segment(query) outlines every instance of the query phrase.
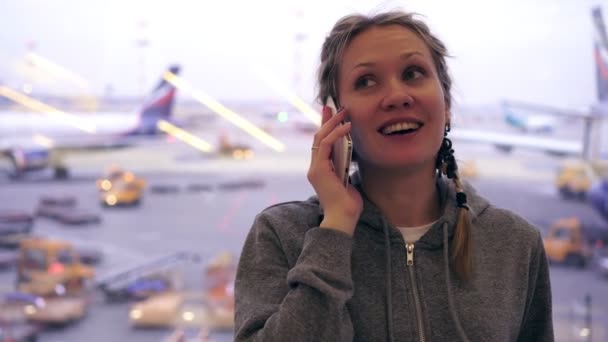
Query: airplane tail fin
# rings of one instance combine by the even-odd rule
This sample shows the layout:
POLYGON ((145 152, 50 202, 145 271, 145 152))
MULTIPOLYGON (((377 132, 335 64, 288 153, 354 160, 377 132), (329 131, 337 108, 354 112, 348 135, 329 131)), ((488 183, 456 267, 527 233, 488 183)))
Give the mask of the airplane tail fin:
POLYGON ((594 56, 596 68, 597 89, 599 102, 608 102, 608 38, 601 8, 599 7, 594 7, 592 12, 594 31, 594 56))
MULTIPOLYGON (((143 135, 151 135, 159 133, 157 127, 158 120, 165 120, 169 121, 172 114, 174 104, 176 89, 174 85, 170 83, 162 76, 160 81, 150 94, 145 99, 141 106, 137 109, 137 114, 139 118, 139 122, 136 129, 130 133, 132 134, 143 135)), ((180 71, 180 66, 174 65, 168 68, 166 72, 170 72, 177 75, 180 71)))

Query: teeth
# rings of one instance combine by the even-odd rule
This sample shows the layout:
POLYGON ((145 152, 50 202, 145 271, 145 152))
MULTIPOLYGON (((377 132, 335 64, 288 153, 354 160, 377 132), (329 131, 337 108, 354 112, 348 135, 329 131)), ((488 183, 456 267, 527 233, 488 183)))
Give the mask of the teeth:
POLYGON ((403 122, 402 123, 398 123, 391 125, 388 126, 381 130, 382 134, 390 134, 397 131, 408 130, 412 130, 420 128, 421 125, 419 123, 403 122))

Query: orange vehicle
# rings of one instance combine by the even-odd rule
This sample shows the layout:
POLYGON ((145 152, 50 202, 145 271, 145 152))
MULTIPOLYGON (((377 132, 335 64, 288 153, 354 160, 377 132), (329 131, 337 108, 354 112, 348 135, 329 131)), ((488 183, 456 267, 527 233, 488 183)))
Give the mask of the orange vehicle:
POLYGON ((100 178, 96 181, 96 187, 101 191, 108 191, 112 190, 113 186, 121 183, 128 184, 132 183, 138 186, 143 189, 145 186, 145 181, 141 178, 135 176, 133 172, 126 171, 117 167, 112 167, 100 178))
POLYGON ((586 266, 590 259, 592 252, 592 248, 586 231, 577 217, 558 219, 550 228, 544 240, 545 251, 550 262, 555 262, 562 263, 582 268, 586 266))
POLYGON ((110 190, 101 192, 100 199, 102 205, 111 207, 114 206, 129 205, 134 206, 140 204, 144 189, 145 183, 142 179, 137 179, 137 181, 128 182, 122 181, 118 181, 112 182, 110 190))
POLYGON ((18 292, 12 292, 4 295, 0 302, 0 319, 7 321, 13 320, 24 321, 45 325, 64 325, 78 320, 85 316, 87 309, 87 302, 84 298, 78 297, 66 297, 58 296, 45 298, 26 293, 18 292))
POLYGON ((212 299, 199 292, 169 292, 153 296, 143 301, 137 302, 131 306, 129 313, 129 319, 130 325, 134 328, 189 328, 208 329, 218 331, 231 331, 234 327, 234 310, 216 305, 212 299))
POLYGON ((86 280, 93 278, 95 273, 93 269, 81 263, 78 255, 73 246, 69 242, 36 238, 31 238, 21 241, 17 264, 17 270, 18 290, 41 296, 46 296, 79 294, 83 292, 86 280))
POLYGON ((223 156, 227 156, 239 160, 251 159, 254 157, 254 153, 252 149, 249 145, 244 144, 232 143, 225 134, 221 134, 219 138, 219 144, 218 153, 223 156))
POLYGON ((130 325, 135 328, 146 327, 174 327, 182 330, 195 328, 222 331, 231 331, 234 327, 234 281, 236 269, 236 263, 234 257, 229 253, 221 253, 208 264, 203 273, 204 288, 202 293, 197 291, 192 292, 180 291, 163 293, 149 298, 133 305, 129 313, 130 325))
POLYGON ((555 185, 560 194, 566 198, 575 198, 584 199, 591 186, 599 180, 608 177, 608 163, 600 161, 588 162, 590 161, 570 160, 565 162, 559 170, 555 181, 555 185))

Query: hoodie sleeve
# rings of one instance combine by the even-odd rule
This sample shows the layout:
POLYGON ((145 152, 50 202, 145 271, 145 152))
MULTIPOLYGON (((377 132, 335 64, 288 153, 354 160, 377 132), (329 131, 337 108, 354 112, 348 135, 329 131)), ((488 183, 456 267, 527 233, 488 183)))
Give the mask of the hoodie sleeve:
POLYGON ((552 316, 552 299, 549 270, 542 239, 538 233, 535 251, 530 263, 529 284, 527 298, 527 304, 523 324, 519 336, 518 341, 536 341, 541 342, 554 341, 554 336, 552 316))
POLYGON ((235 341, 352 341, 353 337, 352 323, 345 303, 352 297, 353 289, 351 270, 351 262, 352 238, 346 234, 331 229, 313 228, 306 232, 301 252, 294 266, 290 269, 287 256, 291 251, 286 251, 267 215, 261 213, 256 219, 243 247, 238 267, 235 286, 235 341))

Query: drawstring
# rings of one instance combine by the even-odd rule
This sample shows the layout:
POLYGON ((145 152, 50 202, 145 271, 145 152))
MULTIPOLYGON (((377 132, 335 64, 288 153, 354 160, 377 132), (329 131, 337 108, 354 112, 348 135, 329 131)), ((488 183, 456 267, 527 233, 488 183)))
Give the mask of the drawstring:
MULTIPOLYGON (((386 276, 386 306, 387 326, 388 342, 394 342, 393 329, 392 302, 392 269, 389 229, 387 223, 384 222, 383 227, 385 235, 386 276)), ((463 342, 469 342, 469 340, 461 325, 456 311, 452 293, 450 276, 448 238, 448 223, 444 222, 442 226, 443 230, 443 243, 444 259, 446 282, 448 302, 449 310, 459 335, 463 342)))
POLYGON ((389 229, 387 223, 383 221, 383 225, 385 236, 385 246, 386 266, 387 270, 385 284, 386 282, 386 306, 387 326, 388 342, 394 342, 393 331, 392 300, 392 278, 391 261, 390 242, 389 229))
POLYGON ((469 341, 461 325, 456 311, 451 289, 450 272, 449 266, 448 241, 448 223, 444 222, 443 227, 443 245, 444 257, 445 271, 447 291, 448 302, 449 310, 452 316, 452 318, 456 326, 457 331, 462 341, 467 342, 469 341))

